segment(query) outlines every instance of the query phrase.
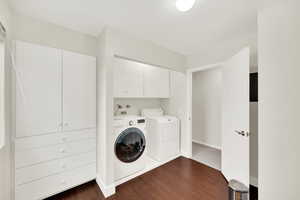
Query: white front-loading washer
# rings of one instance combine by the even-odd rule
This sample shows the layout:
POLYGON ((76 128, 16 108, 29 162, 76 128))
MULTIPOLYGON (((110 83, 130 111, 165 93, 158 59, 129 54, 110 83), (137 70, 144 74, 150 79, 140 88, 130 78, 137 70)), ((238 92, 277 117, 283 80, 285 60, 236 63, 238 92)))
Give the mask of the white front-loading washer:
POLYGON ((146 167, 146 160, 145 156, 146 152, 146 121, 144 117, 138 116, 129 116, 116 116, 114 119, 114 180, 116 181, 134 174, 142 170, 146 167))

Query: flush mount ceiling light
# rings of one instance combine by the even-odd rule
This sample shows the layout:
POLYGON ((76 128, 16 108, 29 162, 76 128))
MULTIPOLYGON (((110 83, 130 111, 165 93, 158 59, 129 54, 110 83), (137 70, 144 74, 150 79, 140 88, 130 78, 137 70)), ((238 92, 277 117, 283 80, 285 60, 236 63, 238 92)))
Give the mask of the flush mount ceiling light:
POLYGON ((195 2, 195 0, 177 0, 176 3, 176 7, 179 11, 184 12, 188 11, 189 10, 194 6, 195 2))

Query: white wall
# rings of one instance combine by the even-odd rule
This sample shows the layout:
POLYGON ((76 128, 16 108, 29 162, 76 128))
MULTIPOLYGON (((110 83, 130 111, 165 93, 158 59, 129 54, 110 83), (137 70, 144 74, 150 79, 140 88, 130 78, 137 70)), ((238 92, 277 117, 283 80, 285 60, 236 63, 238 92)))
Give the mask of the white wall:
POLYGON ((106 133, 105 135, 106 129, 106 78, 105 73, 106 75, 105 63, 104 65, 105 53, 106 44, 105 37, 105 33, 101 33, 103 34, 98 37, 98 41, 97 64, 97 179, 101 179, 103 182, 106 178, 105 176, 106 172, 106 168, 105 164, 106 156, 106 133))
POLYGON ((141 114, 141 110, 145 108, 157 108, 161 107, 161 103, 160 99, 153 98, 115 98, 114 101, 114 110, 117 111, 117 104, 122 105, 123 109, 121 109, 117 112, 115 112, 116 115, 120 115, 120 112, 123 111, 127 111, 127 114, 130 115, 139 115, 141 114), (126 105, 130 105, 130 109, 129 107, 127 110, 126 105))
POLYGON ((109 43, 106 30, 105 29, 98 38, 97 69, 97 181, 105 195, 109 195, 114 193, 115 189, 113 183, 114 178, 113 171, 113 151, 113 109, 113 71, 111 67, 112 55, 112 48, 110 43, 109 43))
MULTIPOLYGON (((5 122, 6 128, 6 144, 4 148, 0 149, 0 199, 7 200, 11 199, 11 190, 10 188, 11 184, 11 180, 10 182, 11 177, 10 154, 10 138, 11 134, 10 125, 11 121, 9 120, 11 111, 10 106, 11 99, 10 98, 10 72, 9 63, 10 65, 9 58, 7 52, 6 53, 5 69, 6 77, 5 85, 6 93, 5 102, 6 124, 5 122)), ((4 0, 0 0, 0 20, 7 30, 7 37, 10 38, 11 34, 11 23, 10 19, 11 15, 10 10, 6 1, 4 0)))
POLYGON ((39 44, 56 48, 63 49, 80 53, 93 56, 96 56, 97 50, 97 38, 92 36, 80 33, 57 25, 50 23, 41 21, 28 17, 14 13, 12 18, 13 26, 13 39, 39 44))
POLYGON ((98 161, 97 159, 98 167, 98 183, 103 183, 107 193, 113 192, 111 187, 114 183, 113 168, 114 151, 113 146, 113 111, 114 107, 113 102, 113 78, 112 62, 114 55, 117 55, 128 59, 135 60, 140 62, 168 68, 180 71, 185 71, 185 56, 156 45, 151 42, 139 39, 109 28, 105 28, 98 39, 98 51, 97 55, 98 61, 97 68, 98 72, 98 107, 97 111, 98 115, 98 144, 97 142, 98 150, 98 161))
POLYGON ((263 200, 283 200, 281 199, 295 200, 299 200, 300 161, 299 157, 300 153, 300 147, 299 143, 300 139, 299 129, 300 99, 300 81, 299 77, 300 71, 300 61, 299 57, 300 47, 300 11, 300 0, 263 0, 258 15, 258 35, 259 69, 259 134, 259 165, 259 198, 263 200))
POLYGON ((193 73, 193 86, 192 113, 192 121, 193 126, 192 129, 192 137, 193 141, 209 145, 215 147, 219 149, 221 148, 221 131, 222 97, 222 70, 223 69, 219 68, 212 69, 193 73))
POLYGON ((184 72, 186 68, 186 56, 170 50, 155 44, 153 42, 134 37, 130 35, 108 27, 107 31, 111 40, 113 47, 113 54, 126 58, 138 61, 146 64, 150 64, 156 66, 172 69, 172 70, 184 72))
MULTIPOLYGON (((7 5, 5 0, 0 0, 0 19, 7 29, 9 38, 35 43, 52 47, 64 49, 84 54, 95 56, 97 48, 97 39, 94 37, 80 33, 52 24, 40 21, 27 17, 18 15, 14 13, 10 12, 9 6, 7 5)), ((11 195, 11 170, 12 166, 10 166, 10 141, 13 129, 11 131, 11 121, 12 117, 11 115, 14 111, 13 104, 14 100, 13 93, 14 84, 11 78, 13 78, 9 64, 10 63, 6 63, 6 95, 6 116, 7 120, 6 147, 0 150, 0 199, 9 200, 11 195)))
POLYGON ((187 58, 187 67, 190 68, 195 68, 210 64, 212 64, 225 61, 235 54, 240 50, 245 47, 248 46, 250 47, 250 65, 253 66, 257 66, 257 37, 256 32, 254 33, 250 33, 241 37, 237 38, 234 38, 230 40, 223 41, 223 42, 219 44, 215 44, 209 47, 199 47, 199 53, 198 53, 194 55, 188 55, 187 58))

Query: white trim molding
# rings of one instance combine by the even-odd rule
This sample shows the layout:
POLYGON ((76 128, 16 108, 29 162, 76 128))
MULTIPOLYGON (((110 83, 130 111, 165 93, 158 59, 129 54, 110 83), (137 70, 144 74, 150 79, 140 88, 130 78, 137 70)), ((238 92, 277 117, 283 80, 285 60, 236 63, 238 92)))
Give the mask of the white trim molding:
POLYGON ((186 158, 192 159, 192 155, 189 153, 182 151, 181 153, 181 157, 182 156, 186 158))
POLYGON ((111 196, 116 193, 115 186, 115 184, 112 184, 108 185, 104 184, 100 177, 97 175, 96 181, 105 198, 109 197, 110 196, 111 196))

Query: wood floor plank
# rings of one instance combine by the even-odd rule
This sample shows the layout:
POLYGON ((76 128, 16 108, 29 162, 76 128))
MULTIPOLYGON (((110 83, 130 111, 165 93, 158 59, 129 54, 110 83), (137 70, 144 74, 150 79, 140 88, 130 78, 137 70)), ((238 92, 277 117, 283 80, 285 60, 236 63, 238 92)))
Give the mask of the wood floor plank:
MULTIPOLYGON (((228 190, 226 181, 220 172, 195 161, 182 157, 180 157, 166 164, 148 172, 140 176, 121 185, 116 188, 116 194, 107 199, 109 200, 228 200, 228 190)), ((95 181, 93 181, 55 196, 47 199, 48 200, 103 200, 105 199, 95 181)))

